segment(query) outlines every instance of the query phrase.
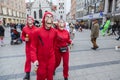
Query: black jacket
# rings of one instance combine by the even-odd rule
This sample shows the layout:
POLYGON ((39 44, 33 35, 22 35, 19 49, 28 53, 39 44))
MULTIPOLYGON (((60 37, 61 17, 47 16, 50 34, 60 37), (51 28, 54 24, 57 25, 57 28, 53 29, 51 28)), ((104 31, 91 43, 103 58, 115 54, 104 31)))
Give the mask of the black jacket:
POLYGON ((4 36, 5 28, 4 30, 3 26, 0 25, 0 36, 4 36))

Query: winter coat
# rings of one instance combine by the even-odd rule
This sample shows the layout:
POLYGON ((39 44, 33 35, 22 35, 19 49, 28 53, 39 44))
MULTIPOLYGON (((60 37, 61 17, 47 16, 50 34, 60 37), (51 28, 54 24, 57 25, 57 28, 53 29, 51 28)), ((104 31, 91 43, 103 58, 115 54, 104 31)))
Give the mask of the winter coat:
POLYGON ((3 26, 0 25, 0 36, 4 36, 5 28, 4 30, 3 26))
POLYGON ((92 27, 91 28, 91 38, 97 38, 99 35, 99 24, 98 23, 94 23, 92 27))

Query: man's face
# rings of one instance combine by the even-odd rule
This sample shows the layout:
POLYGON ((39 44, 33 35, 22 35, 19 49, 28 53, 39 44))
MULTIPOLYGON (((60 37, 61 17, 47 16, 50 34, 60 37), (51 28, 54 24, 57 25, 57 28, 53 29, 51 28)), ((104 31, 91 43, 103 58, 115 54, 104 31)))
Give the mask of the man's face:
POLYGON ((27 21, 28 25, 33 25, 33 20, 30 18, 29 17, 27 21))
POLYGON ((94 19, 93 24, 97 22, 97 20, 95 20, 94 19))
POLYGON ((60 28, 64 28, 64 21, 61 20, 59 23, 60 28))
POLYGON ((45 23, 46 27, 50 28, 53 24, 53 16, 49 14, 47 14, 45 18, 45 23))

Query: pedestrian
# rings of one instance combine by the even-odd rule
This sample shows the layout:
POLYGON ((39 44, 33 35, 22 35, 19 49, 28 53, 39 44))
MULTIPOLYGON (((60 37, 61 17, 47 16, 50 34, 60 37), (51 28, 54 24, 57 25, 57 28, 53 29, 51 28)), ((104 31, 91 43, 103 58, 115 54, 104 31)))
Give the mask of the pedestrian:
POLYGON ((101 31, 102 35, 105 36, 105 32, 107 31, 110 26, 111 21, 110 20, 107 16, 107 19, 103 28, 101 31))
POLYGON ((80 26, 78 20, 75 24, 75 28, 77 32, 80 26))
POLYGON ((48 12, 45 12, 43 17, 42 20, 42 26, 37 30, 33 32, 33 35, 31 47, 31 55, 32 61, 35 67, 36 68, 38 69, 36 71, 37 75, 37 80, 53 80, 53 76, 55 65, 55 44, 57 36, 57 34, 56 30, 52 27, 53 25, 53 15, 52 13, 47 11, 48 12))
POLYGON ((73 41, 75 37, 75 32, 76 32, 75 27, 72 22, 70 25, 70 39, 72 40, 72 44, 73 46, 73 41))
POLYGON ((31 42, 32 32, 38 28, 33 25, 34 19, 32 17, 28 17, 27 19, 27 23, 25 27, 23 28, 22 32, 22 36, 21 37, 24 42, 25 40, 26 46, 25 44, 26 58, 25 66, 24 70, 26 74, 24 78, 22 79, 25 80, 30 80, 31 64, 31 53, 30 55, 31 47, 30 49, 31 42))
POLYGON ((118 33, 118 37, 115 39, 118 40, 120 39, 120 24, 118 24, 117 28, 118 30, 117 35, 118 33))
POLYGON ((69 69, 69 50, 68 45, 71 44, 70 35, 68 31, 66 30, 65 29, 65 22, 62 20, 61 19, 58 23, 57 36, 58 34, 56 47, 55 54, 56 60, 55 71, 56 69, 60 64, 61 63, 61 59, 63 59, 63 72, 64 80, 68 80, 69 73, 68 75, 69 69))
POLYGON ((113 33, 116 37, 116 33, 115 33, 117 26, 116 22, 114 22, 112 26, 112 33, 108 34, 111 35, 113 35, 113 33))
POLYGON ((84 25, 84 21, 82 19, 81 22, 78 24, 80 24, 79 31, 82 32, 84 27, 86 27, 84 25))
POLYGON ((66 26, 65 28, 69 33, 70 31, 70 27, 67 21, 65 25, 66 26))
POLYGON ((2 21, 0 19, 0 45, 1 47, 4 46, 4 38, 5 30, 2 24, 2 21))
POLYGON ((97 39, 99 35, 99 26, 98 21, 99 20, 95 19, 93 20, 93 24, 91 28, 91 41, 93 45, 92 49, 95 50, 99 47, 98 46, 96 42, 97 39))

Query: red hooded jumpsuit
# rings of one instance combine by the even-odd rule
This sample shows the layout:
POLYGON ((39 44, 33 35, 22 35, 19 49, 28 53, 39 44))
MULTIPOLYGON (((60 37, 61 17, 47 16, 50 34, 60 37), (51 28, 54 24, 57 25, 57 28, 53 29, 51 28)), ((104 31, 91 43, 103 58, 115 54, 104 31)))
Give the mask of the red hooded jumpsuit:
POLYGON ((57 31, 57 35, 59 36, 57 38, 57 42, 56 46, 57 44, 56 48, 55 53, 56 60, 55 69, 60 65, 61 59, 62 57, 63 59, 63 74, 64 78, 68 78, 69 62, 69 51, 67 48, 67 52, 60 52, 60 48, 63 47, 67 47, 69 43, 70 44, 71 44, 70 35, 69 37, 69 32, 66 30, 60 30, 58 27, 57 31))
POLYGON ((34 34, 34 37, 31 39, 33 40, 31 46, 32 50, 31 48, 31 57, 33 62, 35 62, 37 59, 39 64, 38 66, 37 73, 37 80, 47 80, 45 79, 49 80, 53 80, 53 75, 55 63, 55 52, 54 54, 55 48, 55 43, 57 34, 56 30, 51 27, 48 31, 45 27, 45 17, 48 13, 49 14, 53 16, 50 12, 45 12, 42 23, 43 23, 42 27, 41 27, 36 31, 32 34, 34 34))
MULTIPOLYGON (((26 58, 25 67, 24 71, 26 72, 30 72, 31 70, 31 56, 30 52, 31 48, 30 50, 31 39, 32 31, 36 30, 38 28, 33 25, 31 29, 28 25, 27 23, 26 26, 23 28, 21 37, 24 42, 27 34, 29 36, 27 36, 29 39, 29 41, 25 42, 26 44, 25 48, 26 54, 26 58)), ((33 20, 34 23, 34 19, 32 17, 27 17, 30 18, 33 20)))

